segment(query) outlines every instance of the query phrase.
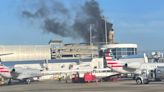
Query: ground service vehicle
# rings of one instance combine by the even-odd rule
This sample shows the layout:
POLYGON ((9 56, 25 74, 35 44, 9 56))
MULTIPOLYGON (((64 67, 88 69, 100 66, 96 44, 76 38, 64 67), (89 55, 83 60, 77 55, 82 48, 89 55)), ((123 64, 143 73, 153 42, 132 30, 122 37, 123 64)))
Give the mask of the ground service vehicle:
POLYGON ((136 77, 136 83, 139 84, 148 84, 149 82, 153 82, 154 80, 154 82, 158 81, 162 81, 164 78, 164 67, 158 67, 153 70, 149 70, 147 69, 141 70, 141 74, 136 77))

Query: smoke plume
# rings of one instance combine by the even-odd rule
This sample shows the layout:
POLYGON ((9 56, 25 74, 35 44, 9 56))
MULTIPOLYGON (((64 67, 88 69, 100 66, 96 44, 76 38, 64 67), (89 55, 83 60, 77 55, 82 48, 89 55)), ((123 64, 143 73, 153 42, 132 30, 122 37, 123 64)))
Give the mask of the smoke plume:
MULTIPOLYGON (((102 19, 102 15, 103 16, 98 2, 94 0, 87 0, 82 4, 78 6, 81 8, 74 10, 73 10, 67 7, 66 6, 65 4, 59 1, 55 0, 50 0, 49 4, 43 1, 42 2, 38 2, 39 6, 40 7, 36 7, 36 10, 31 11, 27 10, 23 10, 22 12, 22 16, 26 18, 26 19, 41 20, 42 23, 41 24, 44 31, 48 32, 64 37, 78 38, 82 38, 85 42, 89 42, 90 40, 90 27, 92 24, 92 30, 93 42, 103 42, 105 41, 104 37, 104 20, 102 19), (74 14, 74 18, 73 16, 74 14)), ((108 30, 112 30, 112 26, 109 22, 108 25, 109 23, 108 30)), ((76 1, 73 2, 76 3, 76 1)))

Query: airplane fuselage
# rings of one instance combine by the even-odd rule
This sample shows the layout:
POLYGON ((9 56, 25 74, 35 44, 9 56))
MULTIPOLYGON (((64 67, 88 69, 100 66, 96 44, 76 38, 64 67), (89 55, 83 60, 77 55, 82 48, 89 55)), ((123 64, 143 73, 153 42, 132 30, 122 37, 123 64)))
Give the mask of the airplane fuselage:
POLYGON ((141 63, 140 67, 135 69, 124 67, 123 65, 119 67, 112 67, 113 70, 118 72, 121 73, 130 73, 141 74, 141 71, 145 69, 150 70, 154 70, 155 68, 164 66, 164 63, 141 63))

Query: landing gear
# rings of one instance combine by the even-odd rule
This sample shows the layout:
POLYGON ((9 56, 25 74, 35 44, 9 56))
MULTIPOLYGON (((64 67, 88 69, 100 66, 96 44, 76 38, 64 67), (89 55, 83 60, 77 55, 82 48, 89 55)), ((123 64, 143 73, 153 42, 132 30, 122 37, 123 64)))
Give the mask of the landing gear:
POLYGON ((27 79, 25 80, 26 84, 30 84, 31 83, 31 79, 27 79))
POLYGON ((19 80, 22 82, 26 84, 30 84, 31 83, 31 79, 29 78, 27 79, 19 80))
POLYGON ((0 76, 0 85, 3 85, 4 83, 4 78, 0 76))
POLYGON ((10 85, 11 85, 12 82, 11 81, 12 79, 11 78, 9 79, 7 84, 10 85))

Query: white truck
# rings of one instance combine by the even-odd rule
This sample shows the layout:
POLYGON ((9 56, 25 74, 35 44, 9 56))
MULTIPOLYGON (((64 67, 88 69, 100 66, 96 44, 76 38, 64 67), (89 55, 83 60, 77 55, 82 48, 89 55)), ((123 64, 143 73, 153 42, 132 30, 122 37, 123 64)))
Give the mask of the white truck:
POLYGON ((145 69, 141 71, 141 74, 136 77, 136 83, 139 84, 149 84, 147 83, 151 82, 155 81, 154 82, 156 81, 160 81, 164 80, 164 67, 158 67, 153 70, 147 70, 145 69))

